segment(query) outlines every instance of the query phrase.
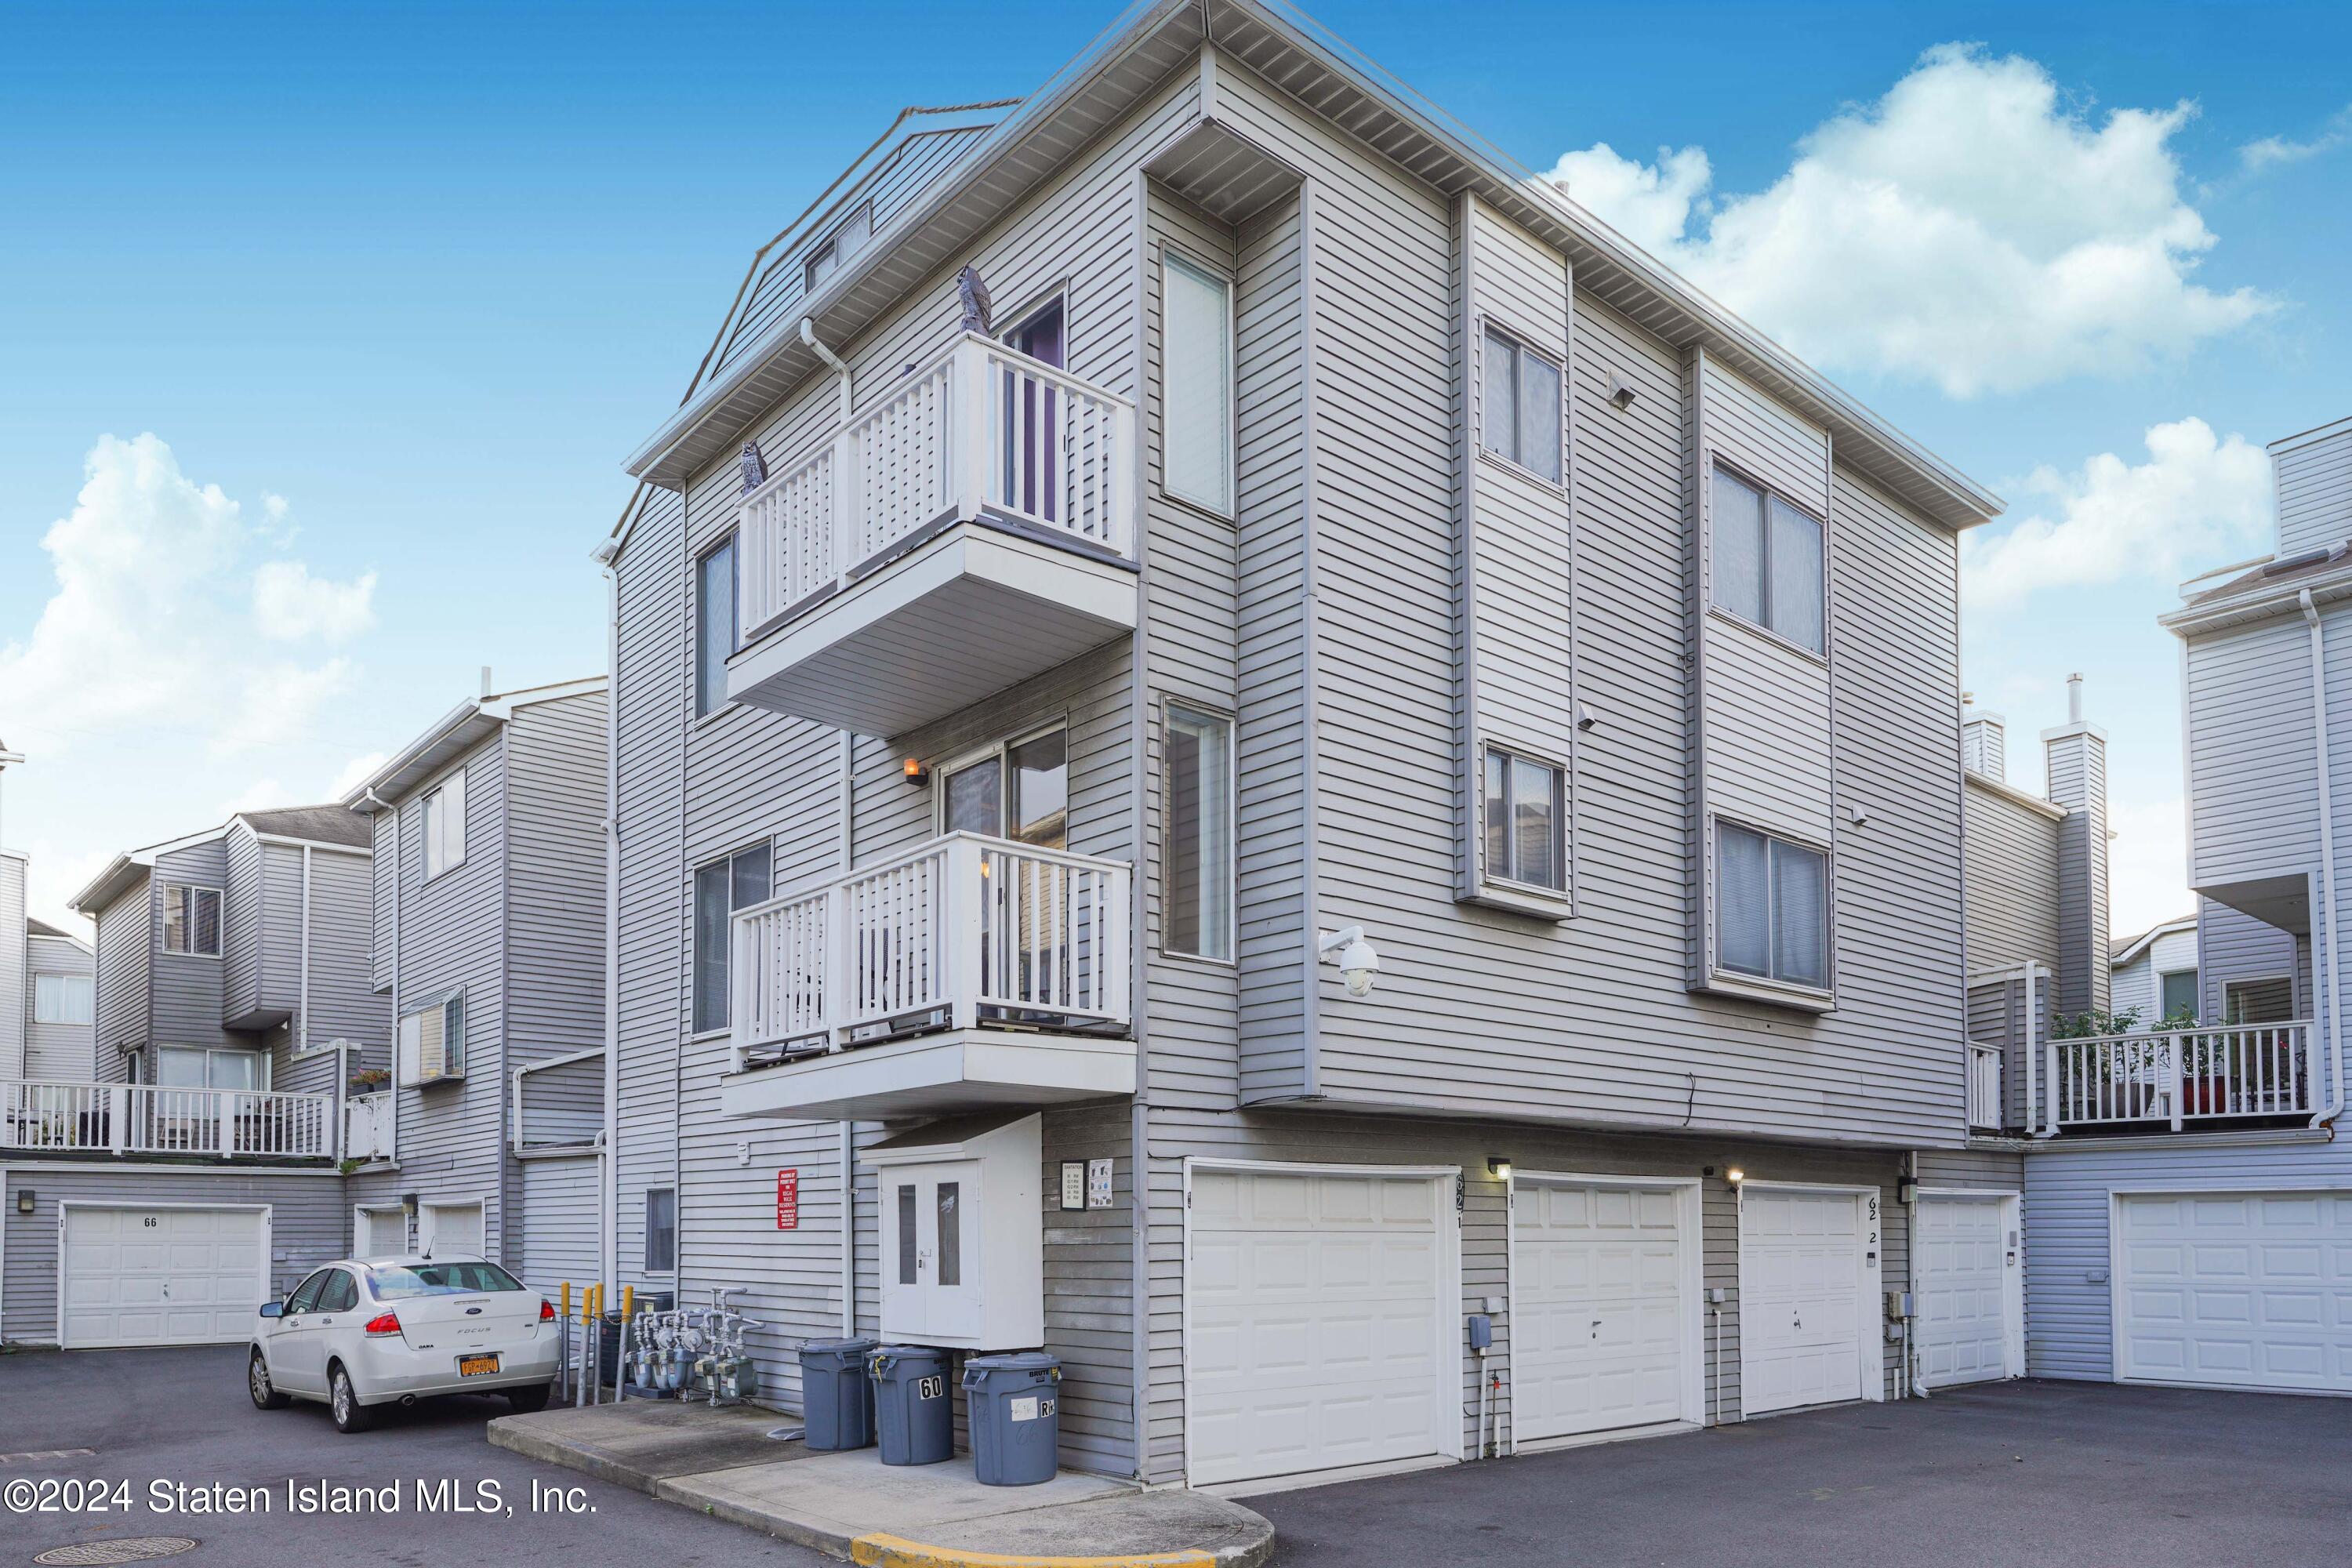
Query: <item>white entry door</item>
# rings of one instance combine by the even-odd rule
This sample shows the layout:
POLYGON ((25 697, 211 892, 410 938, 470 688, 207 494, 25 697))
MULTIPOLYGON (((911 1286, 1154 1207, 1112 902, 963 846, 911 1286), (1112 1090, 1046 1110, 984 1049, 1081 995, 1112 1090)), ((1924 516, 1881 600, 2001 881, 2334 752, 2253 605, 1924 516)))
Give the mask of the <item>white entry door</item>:
POLYGON ((1696 1244, 1686 1233, 1682 1193, 1675 1188, 1521 1179, 1512 1196, 1511 1332, 1513 1436, 1524 1441, 1673 1421, 1687 1415, 1685 1394, 1689 1355, 1686 1268, 1696 1244))
POLYGON ((2116 1199, 2115 1284, 2116 1374, 2126 1380, 2305 1392, 2352 1393, 2352 1190, 2126 1195, 2116 1199))
POLYGON ((1848 1193, 1750 1187, 1741 1192, 1739 1334, 1742 1413, 1746 1415, 1863 1398, 1861 1301, 1875 1294, 1874 1264, 1865 1257, 1876 1243, 1875 1200, 1848 1193))
POLYGON ((1452 1217, 1450 1184, 1426 1177, 1202 1167, 1191 1175, 1185 1355, 1190 1480, 1200 1485, 1406 1459, 1448 1452, 1441 1423, 1458 1417, 1462 1381, 1457 1286, 1445 1241, 1452 1217))
POLYGON ((211 1343, 244 1341, 250 1335, 264 1295, 269 1234, 268 1216, 257 1208, 86 1207, 76 1205, 63 1208, 59 1336, 64 1348, 211 1343))
POLYGON ((1929 1388, 1999 1379, 2011 1375, 2011 1300, 2020 1260, 2010 1231, 2006 1202, 1999 1196, 1922 1195, 1916 1213, 1918 1261, 1916 1329, 1922 1381, 1929 1388))
POLYGON ((982 1332, 982 1163, 976 1160, 889 1167, 882 1173, 882 1327, 886 1337, 930 1343, 926 1335, 967 1342, 982 1332))

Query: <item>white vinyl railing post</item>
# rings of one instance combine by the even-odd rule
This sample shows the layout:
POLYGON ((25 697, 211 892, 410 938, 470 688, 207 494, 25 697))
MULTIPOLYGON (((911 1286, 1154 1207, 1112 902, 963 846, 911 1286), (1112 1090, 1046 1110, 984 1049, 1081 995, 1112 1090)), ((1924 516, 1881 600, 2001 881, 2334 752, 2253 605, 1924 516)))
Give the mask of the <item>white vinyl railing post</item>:
POLYGON ((856 426, 845 426, 832 439, 832 471, 828 487, 831 513, 831 575, 837 585, 846 587, 856 560, 855 542, 858 530, 858 513, 861 509, 863 464, 858 460, 856 426))
POLYGON ((129 1150, 130 1124, 134 1097, 132 1091, 127 1086, 111 1088, 108 1090, 110 1142, 111 1152, 117 1156, 124 1155, 129 1150))
POLYGON ((2171 1131, 2180 1131, 2184 1124, 2184 1078, 2183 1046, 2186 1037, 2177 1032, 2164 1037, 2165 1079, 2171 1131))
MULTIPOLYGON (((945 847, 941 929, 935 936, 941 956, 940 977, 951 1011, 951 1027, 966 1030, 976 1026, 978 997, 988 985, 992 958, 988 914, 992 891, 982 870, 986 864, 984 846, 975 837, 958 834, 945 847)), ((995 946, 1008 939, 1003 931, 993 931, 995 946)))
POLYGON ((956 349, 950 377, 953 389, 947 416, 953 476, 950 500, 960 521, 978 519, 988 500, 988 479, 996 426, 990 416, 991 379, 988 344, 970 336, 956 349))
POLYGON ((730 922, 730 1072, 739 1073, 745 1069, 747 1040, 756 1037, 759 1018, 755 1002, 758 992, 759 943, 758 937, 761 916, 753 912, 735 916, 730 922))
POLYGON ((855 937, 850 920, 850 893, 846 880, 835 882, 826 889, 824 920, 824 943, 822 976, 824 1023, 828 1051, 838 1051, 844 1047, 843 1032, 859 1010, 852 980, 855 937))

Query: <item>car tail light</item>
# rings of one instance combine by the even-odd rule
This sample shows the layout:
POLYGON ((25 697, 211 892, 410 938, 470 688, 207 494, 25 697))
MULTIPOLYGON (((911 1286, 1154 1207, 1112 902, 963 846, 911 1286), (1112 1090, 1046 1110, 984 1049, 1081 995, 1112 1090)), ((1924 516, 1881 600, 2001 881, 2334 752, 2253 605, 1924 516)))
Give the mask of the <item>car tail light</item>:
POLYGON ((553 1304, 542 1298, 541 1308, 538 1320, 542 1322, 553 1321, 556 1315, 553 1304))
POLYGON ((371 1337, 381 1337, 396 1335, 401 1332, 401 1326, 395 1314, 390 1310, 371 1319, 364 1326, 364 1332, 371 1337))

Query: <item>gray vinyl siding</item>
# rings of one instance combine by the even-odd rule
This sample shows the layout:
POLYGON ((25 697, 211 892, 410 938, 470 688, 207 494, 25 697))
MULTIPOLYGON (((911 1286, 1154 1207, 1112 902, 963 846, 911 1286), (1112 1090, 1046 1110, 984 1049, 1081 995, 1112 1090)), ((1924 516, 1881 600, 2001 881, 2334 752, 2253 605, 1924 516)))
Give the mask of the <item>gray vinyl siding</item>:
POLYGON ((151 910, 154 896, 152 883, 144 878, 98 913, 96 923, 95 1014, 97 1031, 97 1075, 101 1081, 124 1082, 127 1065, 126 1049, 142 1048, 148 1037, 148 981, 155 936, 151 910))
POLYGON ((394 978, 399 863, 395 815, 379 811, 373 816, 373 852, 370 859, 371 905, 369 970, 371 987, 379 992, 390 992, 394 978))
POLYGON ((2313 995, 2309 941, 2208 899, 2200 901, 2196 962, 2200 972, 2200 1017, 2219 1020, 2225 1016, 2225 995, 2231 982, 2285 976, 2294 977, 2296 1017, 2313 1018, 2318 1011, 2313 995))
POLYGON ((2054 966, 2060 953, 2057 896, 2057 820, 1971 781, 1965 794, 1967 943, 1970 973, 2010 968, 2029 961, 2054 966))
POLYGON ((33 994, 29 963, 31 941, 26 922, 26 861, 17 855, 0 851, 0 1075, 36 1077, 29 1065, 28 1041, 33 994))
POLYGON ((2352 533, 2352 421, 2338 421, 2328 426, 2273 445, 2277 508, 2277 553, 2284 557, 2342 544, 2352 533))
POLYGON ((92 952, 72 941, 34 934, 27 937, 24 1001, 18 1015, 24 1025, 24 1077, 87 1082, 95 1079, 94 1032, 92 1025, 45 1024, 33 1020, 35 978, 46 974, 90 976, 95 969, 92 952))
POLYGON ((2027 1158, 2024 1215, 2028 1243, 2026 1284, 2030 1376, 2106 1380, 2113 1376, 2112 1293, 2109 1222, 2111 1194, 2119 1189, 2202 1191, 2322 1185, 2352 1191, 2352 1145, 2343 1142, 2219 1147, 2207 1137, 2196 1135, 2162 1149, 2106 1150, 2091 1143, 2038 1150, 2027 1158))
MULTIPOLYGON (((225 889, 227 882, 227 850, 224 836, 158 856, 152 874, 151 937, 152 954, 149 984, 149 1037, 152 1044, 250 1047, 256 1040, 224 1028, 224 958, 163 952, 164 921, 160 891, 166 884, 182 883, 225 889)), ((227 944, 228 898, 223 897, 224 951, 227 944)))
MULTIPOLYGON (((605 974, 605 764, 608 700, 598 691, 520 706, 505 727, 509 808, 504 918, 509 973, 502 1071, 604 1044, 605 974)), ((597 1110, 601 1118, 601 1065, 597 1110)))
POLYGON ((308 1043, 313 1049, 341 1038, 364 1047, 353 1066, 389 1067, 394 1022, 390 994, 373 986, 370 973, 372 887, 374 879, 373 856, 313 847, 310 854, 310 915, 308 1043))
POLYGON ((1923 1186, 1974 1189, 1985 1191, 2021 1192, 2025 1185, 2024 1168, 2026 1157, 2018 1151, 1996 1148, 1922 1152, 1918 1158, 1917 1179, 1923 1186))
MULTIPOLYGON (((306 919, 310 921, 315 943, 320 911, 315 908, 315 885, 311 906, 305 907, 304 850, 299 846, 275 843, 261 846, 263 906, 259 944, 260 957, 256 1005, 270 1013, 281 1012, 298 1020, 301 1005, 306 919)), ((315 884, 320 854, 312 850, 312 880, 315 884)), ((233 830, 232 839, 245 835, 233 830)))
POLYGON ((601 1054, 532 1070, 521 1079, 520 1141, 526 1146, 593 1142, 604 1129, 604 1062, 601 1054))
MULTIPOLYGON (((2214 889, 2228 884, 2284 876, 2301 877, 2317 862, 2317 797, 2307 628, 2292 615, 2242 627, 2197 637, 2188 641, 2183 669, 2189 826, 2189 880, 2193 888, 2214 889)), ((2330 643, 2339 640, 2330 615, 2330 643)))
POLYGON ((221 996, 218 1023, 243 1019, 262 1008, 265 910, 269 893, 265 888, 265 847, 251 832, 233 824, 223 837, 221 860, 226 868, 222 910, 223 952, 218 965, 221 996))
POLYGON ((310 1269, 347 1253, 350 1224, 341 1179, 331 1172, 294 1174, 219 1170, 195 1163, 128 1168, 48 1162, 5 1167, 5 1196, 0 1196, 0 1340, 53 1345, 58 1338, 59 1202, 266 1205, 270 1205, 270 1280, 281 1298, 310 1269), (16 1193, 21 1187, 33 1190, 35 1210, 29 1216, 16 1213, 16 1193))

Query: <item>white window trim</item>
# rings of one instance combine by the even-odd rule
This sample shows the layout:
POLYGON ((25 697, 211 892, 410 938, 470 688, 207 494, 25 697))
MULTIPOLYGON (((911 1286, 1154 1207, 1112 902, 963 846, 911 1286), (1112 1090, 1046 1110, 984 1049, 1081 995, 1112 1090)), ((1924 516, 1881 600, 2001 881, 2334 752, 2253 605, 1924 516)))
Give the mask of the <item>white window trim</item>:
POLYGON ((874 242, 874 225, 871 198, 845 207, 823 239, 810 247, 802 264, 804 300, 815 297, 839 272, 847 260, 874 242), (862 244, 845 254, 838 249, 838 243, 843 235, 861 213, 865 216, 866 237, 862 244), (822 280, 813 276, 818 261, 830 258, 833 268, 822 280))
POLYGON ((1539 750, 1505 739, 1482 739, 1475 754, 1477 788, 1470 806, 1475 886, 1465 900, 1557 919, 1565 917, 1571 905, 1571 834, 1569 816, 1573 792, 1570 764, 1539 750), (1498 753, 1551 770, 1558 780, 1558 865, 1562 883, 1556 889, 1493 874, 1486 862, 1486 826, 1485 818, 1485 769, 1489 755, 1498 753))
POLYGON ((2232 990, 2252 985, 2284 984, 2288 994, 2289 1018, 2279 1022, 2293 1022, 2297 1012, 2295 976, 2290 973, 2236 975, 2223 980, 2221 988, 2221 1009, 2224 1022, 2214 1026, 2220 1027, 2239 1026, 2227 1024, 2230 1009, 2230 997, 2232 990))
MULTIPOLYGON (((2166 981, 2175 976, 2189 976, 2194 984, 2200 973, 2199 966, 2193 965, 2168 970, 2155 970, 2151 964, 2154 1003, 2159 1022, 2164 1016, 2163 1000, 2166 981)), ((2191 1012, 2201 1011, 2201 986, 2199 994, 2192 999, 2191 1012)), ((2290 981, 2290 994, 2292 996, 2292 984, 2290 981)))
POLYGON ((1161 898, 1159 952, 1163 958, 1229 970, 1238 966, 1239 930, 1239 783, 1237 716, 1219 707, 1177 695, 1162 699, 1160 720, 1160 877, 1161 898), (1167 935, 1171 923, 1166 907, 1168 825, 1165 815, 1171 786, 1171 751, 1168 742, 1175 709, 1223 725, 1226 737, 1226 831, 1230 858, 1228 868, 1228 912, 1225 933, 1226 956, 1188 952, 1170 945, 1167 935))
POLYGON ((1471 383, 1477 412, 1471 445, 1473 452, 1525 480, 1564 495, 1569 488, 1570 390, 1565 357, 1542 347, 1542 339, 1496 315, 1482 313, 1477 316, 1471 383), (1547 477, 1521 461, 1488 448, 1484 439, 1487 418, 1485 393, 1485 363, 1488 332, 1507 340, 1523 354, 1530 354, 1550 365, 1559 377, 1559 446, 1561 473, 1558 479, 1547 477))
POLYGON ((465 865, 469 850, 469 842, 466 828, 470 807, 467 764, 461 763, 443 773, 416 795, 416 810, 420 837, 420 865, 423 885, 431 885, 465 865), (434 869, 432 838, 436 814, 432 803, 444 797, 453 781, 458 788, 457 857, 434 869))
POLYGON ((1230 269, 1176 245, 1164 241, 1160 244, 1159 312, 1161 338, 1157 372, 1160 415, 1159 491, 1162 497, 1218 521, 1232 523, 1237 521, 1239 502, 1239 371, 1237 356, 1238 282, 1230 269), (1168 483, 1167 353, 1165 341, 1168 309, 1167 275, 1171 267, 1181 267, 1221 284, 1224 291, 1226 394, 1226 475, 1230 494, 1223 507, 1213 500, 1191 495, 1168 483))
POLYGON ((1704 602, 1706 613, 1764 638, 1804 658, 1829 666, 1833 645, 1831 590, 1831 532, 1828 520, 1813 509, 1717 453, 1710 452, 1706 460, 1705 493, 1707 569, 1704 602), (1763 496, 1765 504, 1759 570, 1763 573, 1768 613, 1769 608, 1769 504, 1775 498, 1819 526, 1822 541, 1822 647, 1816 650, 1760 622, 1755 621, 1720 604, 1715 597, 1714 550, 1717 524, 1713 503, 1713 474, 1718 468, 1763 496))
MULTIPOLYGON (((945 783, 950 775, 993 757, 1003 770, 1012 750, 1060 731, 1066 737, 1066 773, 1070 763, 1066 737, 1071 727, 1065 714, 1006 734, 1003 738, 950 754, 948 758, 926 769, 931 783, 930 816, 933 837, 945 836, 948 793, 945 783)), ((1012 782, 1009 772, 1000 772, 1000 808, 1011 806, 1012 782)), ((1009 826, 1001 820, 1000 828, 1009 826)), ((1000 831, 999 837, 1010 837, 1000 831)))
POLYGON ((35 971, 31 973, 28 998, 30 1007, 29 1021, 37 1026, 73 1027, 94 1023, 94 975, 64 972, 35 971), (40 1014, 41 984, 45 981, 59 982, 60 1001, 75 981, 80 982, 87 994, 86 1009, 91 1016, 84 1017, 43 1017, 40 1014))
POLYGON ((642 1277, 667 1279, 676 1279, 682 1240, 680 1220, 681 1210, 677 1199, 677 1189, 673 1185, 649 1185, 641 1191, 644 1201, 640 1205, 640 1273, 642 1277), (658 1268, 644 1264, 652 1232, 649 1215, 645 1212, 654 1193, 667 1190, 671 1195, 671 1213, 669 1222, 672 1257, 668 1267, 658 1268))
POLYGON ((687 592, 689 613, 688 627, 688 659, 689 724, 695 728, 709 723, 739 706, 724 690, 724 667, 745 647, 741 612, 741 558, 740 529, 730 528, 708 542, 689 557, 687 592), (730 630, 728 651, 721 662, 721 690, 716 701, 707 710, 702 708, 701 671, 703 610, 702 574, 705 562, 723 550, 730 552, 730 630))
POLYGON ((1704 949, 1703 978, 1692 989, 1779 1005, 1800 1010, 1824 1013, 1834 1009, 1839 973, 1836 932, 1837 897, 1836 854, 1830 845, 1734 815, 1709 813, 1706 817, 1704 929, 1701 939, 1704 949), (1822 855, 1824 862, 1824 900, 1823 920, 1827 984, 1819 988, 1727 968, 1720 962, 1720 835, 1727 826, 1822 855))
POLYGON ((395 1020, 393 1087, 422 1089, 446 1083, 463 1083, 470 1065, 469 1039, 471 1022, 464 988, 445 991, 426 1001, 407 1006, 395 1020), (404 1036, 409 1021, 438 1009, 444 1012, 443 1071, 430 1076, 422 1075, 420 1058, 413 1073, 404 1036), (457 1054, 458 1065, 455 1071, 447 1069, 450 1054, 446 1010, 453 1006, 457 1009, 457 1054))
POLYGON ((161 910, 162 917, 156 938, 159 951, 163 956, 221 959, 225 953, 226 913, 225 892, 221 888, 205 884, 166 880, 162 885, 166 904, 174 889, 212 893, 216 900, 215 937, 220 945, 213 952, 169 948, 170 922, 168 906, 161 910))
POLYGON ((776 839, 770 837, 751 839, 693 862, 688 868, 685 891, 688 931, 688 966, 686 1023, 688 1043, 725 1038, 733 1034, 733 998, 732 941, 733 922, 737 915, 774 900, 780 895, 776 869, 776 839), (695 967, 700 956, 694 949, 693 930, 698 911, 696 908, 701 872, 715 865, 728 865, 729 910, 728 914, 729 1018, 726 1023, 699 1030, 693 1029, 695 967), (743 854, 764 846, 769 855, 768 896, 739 909, 733 904, 732 860, 743 854))

